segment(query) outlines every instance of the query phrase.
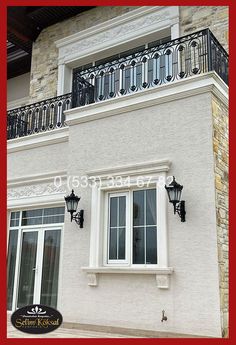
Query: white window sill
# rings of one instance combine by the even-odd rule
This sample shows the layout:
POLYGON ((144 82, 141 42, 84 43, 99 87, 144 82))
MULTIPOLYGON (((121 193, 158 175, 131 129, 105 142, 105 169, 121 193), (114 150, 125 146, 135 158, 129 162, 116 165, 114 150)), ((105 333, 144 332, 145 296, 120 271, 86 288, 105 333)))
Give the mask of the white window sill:
POLYGON ((82 267, 82 270, 87 273, 88 281, 88 285, 91 286, 97 286, 98 284, 98 274, 143 274, 156 275, 156 279, 157 285, 158 288, 167 289, 169 288, 169 277, 173 272, 174 271, 172 267, 158 268, 148 268, 144 267, 140 268, 132 267, 82 267))

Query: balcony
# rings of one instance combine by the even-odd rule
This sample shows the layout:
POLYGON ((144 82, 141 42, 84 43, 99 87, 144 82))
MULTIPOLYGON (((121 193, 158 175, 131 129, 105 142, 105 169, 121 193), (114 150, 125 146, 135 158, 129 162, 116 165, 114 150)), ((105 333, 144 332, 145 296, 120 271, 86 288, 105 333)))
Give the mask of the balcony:
POLYGON ((196 33, 191 34, 119 59, 110 61, 98 66, 93 66, 84 70, 74 70, 73 77, 72 93, 46 100, 8 111, 7 132, 8 139, 11 139, 51 130, 65 126, 65 118, 64 111, 72 108, 79 107, 151 88, 166 84, 196 75, 212 71, 216 72, 227 85, 228 83, 228 55, 209 29, 205 29, 196 33))

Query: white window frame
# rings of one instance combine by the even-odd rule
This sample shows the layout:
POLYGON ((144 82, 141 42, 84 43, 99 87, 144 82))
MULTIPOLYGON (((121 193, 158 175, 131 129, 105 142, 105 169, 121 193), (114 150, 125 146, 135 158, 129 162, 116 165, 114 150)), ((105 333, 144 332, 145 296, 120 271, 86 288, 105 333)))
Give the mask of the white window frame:
POLYGON ((104 222, 104 266, 109 265, 116 265, 114 266, 122 265, 126 265, 128 264, 130 260, 129 255, 130 257, 130 252, 129 250, 130 246, 130 242, 129 229, 128 229, 130 222, 130 214, 128 206, 130 205, 129 198, 129 193, 127 192, 107 192, 105 193, 104 222), (109 233, 110 211, 109 213, 110 205, 109 200, 113 197, 119 197, 121 196, 125 196, 126 198, 126 224, 125 229, 126 227, 125 234, 125 258, 123 261, 122 259, 112 260, 109 259, 109 233))
POLYGON ((105 192, 104 215, 104 247, 103 245, 104 250, 103 257, 104 255, 103 266, 124 266, 140 268, 153 268, 158 267, 159 258, 158 237, 158 224, 154 225, 157 227, 157 264, 134 264, 133 261, 133 192, 140 190, 156 189, 156 201, 157 213, 159 208, 157 204, 157 200, 158 194, 156 184, 150 184, 148 187, 138 188, 133 187, 127 190, 122 192, 118 190, 111 193, 109 191, 105 192), (109 215, 109 197, 118 197, 121 196, 126 196, 126 260, 109 260, 109 220, 110 222, 109 215))
POLYGON ((157 34, 167 32, 171 34, 171 39, 179 38, 179 6, 142 6, 136 9, 97 25, 56 41, 55 44, 58 49, 58 77, 57 94, 58 96, 66 93, 71 92, 72 82, 72 69, 81 65, 105 58, 121 52, 155 40, 157 39, 157 34))

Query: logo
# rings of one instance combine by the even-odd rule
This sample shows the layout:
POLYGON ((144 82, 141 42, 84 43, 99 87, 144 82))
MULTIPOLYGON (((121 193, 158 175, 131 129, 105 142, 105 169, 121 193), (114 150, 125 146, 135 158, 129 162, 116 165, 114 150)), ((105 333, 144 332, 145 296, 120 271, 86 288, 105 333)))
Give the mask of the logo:
POLYGON ((12 325, 17 329, 21 331, 26 333, 37 334, 42 334, 47 333, 53 331, 58 328, 61 324, 63 319, 59 311, 53 308, 43 305, 34 304, 32 305, 28 305, 17 310, 12 314, 11 319, 12 325))

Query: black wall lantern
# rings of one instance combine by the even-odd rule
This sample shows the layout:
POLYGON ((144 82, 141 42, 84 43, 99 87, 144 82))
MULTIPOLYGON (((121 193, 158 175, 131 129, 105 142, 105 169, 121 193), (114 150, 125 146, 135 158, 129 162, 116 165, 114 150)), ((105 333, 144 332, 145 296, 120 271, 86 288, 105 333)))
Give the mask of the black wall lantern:
POLYGON ((79 197, 74 194, 74 190, 71 191, 73 192, 69 195, 65 197, 66 207, 67 205, 67 210, 71 215, 71 223, 73 219, 74 221, 75 219, 76 223, 81 227, 79 228, 83 228, 84 216, 84 210, 81 210, 74 215, 77 209, 78 203, 80 199, 79 197))
POLYGON ((185 222, 185 213, 186 215, 185 206, 185 201, 180 201, 182 192, 183 186, 177 183, 174 176, 173 175, 173 180, 167 187, 165 184, 165 188, 166 188, 169 200, 169 202, 173 204, 174 206, 174 214, 178 213, 181 219, 181 222, 185 222))

